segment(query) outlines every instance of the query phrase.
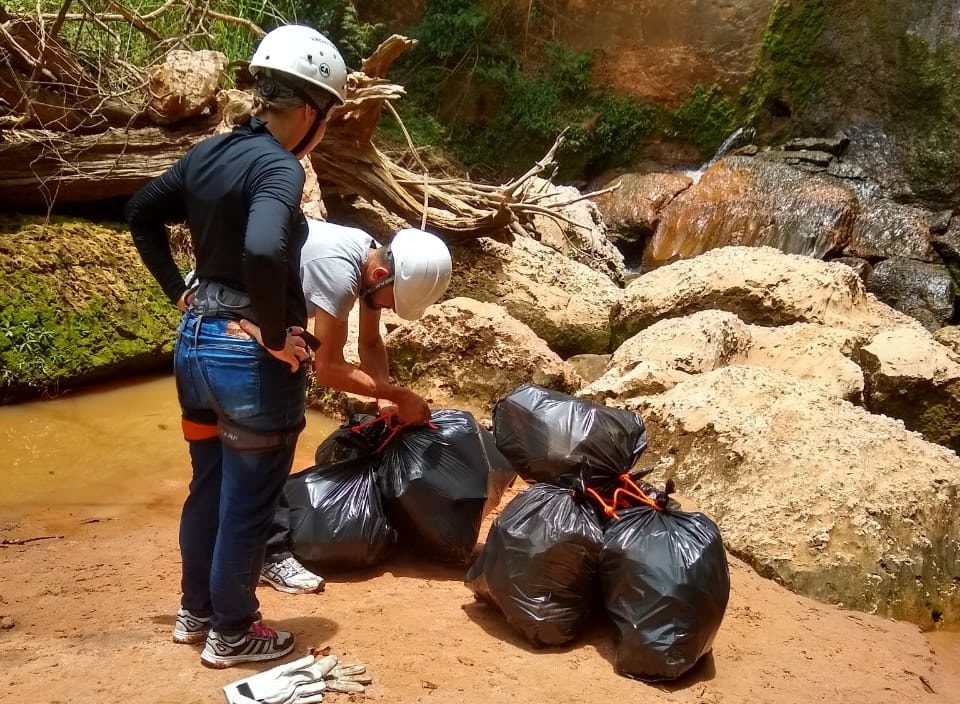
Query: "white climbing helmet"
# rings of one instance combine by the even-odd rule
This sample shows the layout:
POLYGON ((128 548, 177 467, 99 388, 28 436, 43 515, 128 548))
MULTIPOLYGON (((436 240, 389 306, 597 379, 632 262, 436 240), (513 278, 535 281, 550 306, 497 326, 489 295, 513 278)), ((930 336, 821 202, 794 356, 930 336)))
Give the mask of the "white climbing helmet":
POLYGON ((318 87, 331 94, 342 104, 345 99, 347 69, 341 54, 334 44, 322 34, 309 27, 298 25, 285 25, 273 29, 263 37, 250 62, 250 71, 255 77, 263 69, 286 74, 318 87))
POLYGON ((400 317, 410 321, 421 318, 426 308, 437 301, 446 290, 451 277, 452 263, 449 251, 445 243, 438 237, 419 229, 408 228, 398 231, 388 246, 393 258, 394 272, 393 276, 395 311, 400 317))

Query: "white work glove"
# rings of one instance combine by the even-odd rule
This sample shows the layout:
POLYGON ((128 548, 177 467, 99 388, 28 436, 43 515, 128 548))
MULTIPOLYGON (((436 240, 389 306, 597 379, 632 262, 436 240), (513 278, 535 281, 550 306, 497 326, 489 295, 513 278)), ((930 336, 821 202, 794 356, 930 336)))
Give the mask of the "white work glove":
POLYGON ((365 673, 365 666, 358 664, 341 665, 335 655, 317 658, 312 654, 287 664, 282 665, 233 683, 224 688, 228 704, 316 704, 323 701, 323 691, 355 693, 362 693, 371 680, 365 673))

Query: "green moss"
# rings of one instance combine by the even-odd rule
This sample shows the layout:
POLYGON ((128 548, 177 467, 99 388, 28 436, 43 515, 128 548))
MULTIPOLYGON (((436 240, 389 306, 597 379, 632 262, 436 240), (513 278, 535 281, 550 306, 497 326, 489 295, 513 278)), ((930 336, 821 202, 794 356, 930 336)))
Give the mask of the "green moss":
POLYGON ((911 187, 916 195, 929 201, 947 201, 956 190, 960 175, 960 134, 956 125, 960 119, 960 54, 949 44, 934 48, 918 36, 905 36, 902 40, 894 83, 892 102, 898 106, 894 127, 901 138, 907 158, 907 173, 911 187))
POLYGON ((707 155, 713 154, 719 147, 725 138, 737 128, 738 118, 733 102, 723 94, 719 85, 707 86, 697 85, 683 104, 672 113, 668 133, 671 137, 696 144, 707 155))
POLYGON ((143 366, 146 361, 159 361, 171 353, 178 314, 141 263, 128 234, 120 226, 98 225, 62 219, 5 219, 0 228, 0 398, 7 400, 33 394, 50 393, 125 367, 143 366))
POLYGON ((752 75, 741 92, 741 99, 751 123, 766 115, 777 102, 795 113, 805 108, 814 92, 824 84, 824 75, 816 61, 816 52, 829 19, 827 0, 779 0, 772 10, 762 42, 760 54, 752 75))

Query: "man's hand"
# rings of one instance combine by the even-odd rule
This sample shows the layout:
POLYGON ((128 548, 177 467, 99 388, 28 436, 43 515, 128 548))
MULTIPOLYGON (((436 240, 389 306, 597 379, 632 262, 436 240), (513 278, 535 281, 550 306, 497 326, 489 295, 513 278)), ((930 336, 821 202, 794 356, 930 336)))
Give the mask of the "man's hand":
POLYGON ((396 400, 397 416, 400 423, 419 425, 426 424, 430 419, 431 411, 427 401, 414 392, 407 389, 403 389, 403 394, 396 400))
POLYGON ((289 365, 292 372, 298 371, 300 363, 310 358, 310 352, 300 334, 304 331, 302 327, 292 327, 288 329, 283 350, 273 350, 264 346, 259 326, 248 320, 244 319, 239 322, 242 329, 259 343, 273 357, 289 365))

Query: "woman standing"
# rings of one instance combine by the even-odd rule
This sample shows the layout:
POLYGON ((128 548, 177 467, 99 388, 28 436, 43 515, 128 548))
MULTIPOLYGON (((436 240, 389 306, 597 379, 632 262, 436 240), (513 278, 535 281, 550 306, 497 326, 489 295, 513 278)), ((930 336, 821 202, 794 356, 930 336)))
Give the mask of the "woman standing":
POLYGON ((305 369, 300 365, 310 355, 299 335, 307 319, 299 275, 300 249, 306 237, 306 224, 300 206, 305 176, 299 160, 321 141, 330 108, 343 103, 347 70, 338 49, 322 35, 309 27, 288 24, 265 35, 250 62, 262 111, 232 132, 204 140, 130 200, 126 215, 140 256, 167 295, 184 313, 175 347, 175 371, 185 438, 189 443, 193 475, 181 518, 182 598, 172 637, 179 643, 205 643, 200 661, 216 668, 282 657, 293 649, 293 635, 261 625, 255 591, 262 565, 265 544, 279 495, 291 467, 297 438, 305 423, 305 369), (173 259, 164 224, 185 221, 189 225, 200 287, 189 291, 173 259), (261 334, 254 340, 239 326, 243 318, 258 324, 261 334))

